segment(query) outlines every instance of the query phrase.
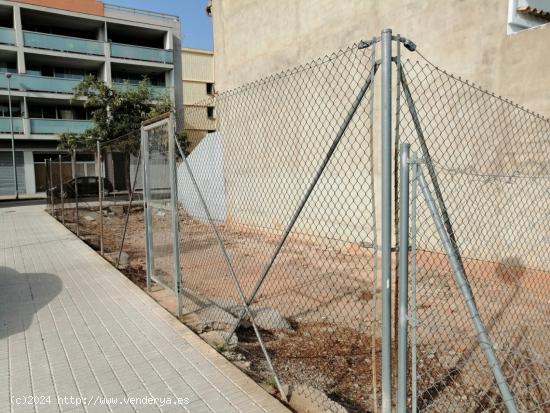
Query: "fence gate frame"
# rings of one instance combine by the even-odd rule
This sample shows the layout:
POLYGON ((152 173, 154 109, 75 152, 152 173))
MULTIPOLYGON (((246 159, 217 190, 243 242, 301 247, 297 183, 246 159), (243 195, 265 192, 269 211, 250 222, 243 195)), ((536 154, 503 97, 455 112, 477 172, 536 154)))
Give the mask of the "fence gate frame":
POLYGON ((173 112, 167 112, 141 123, 141 145, 143 169, 144 209, 146 252, 146 279, 147 291, 151 291, 151 280, 174 292, 176 299, 176 315, 181 317, 181 272, 179 246, 179 219, 177 199, 177 183, 175 117, 173 112), (174 286, 168 286, 155 275, 154 266, 154 244, 151 187, 150 177, 151 173, 149 142, 149 132, 155 129, 163 127, 167 129, 169 182, 170 188, 170 206, 166 210, 171 213, 171 227, 174 281, 174 286))

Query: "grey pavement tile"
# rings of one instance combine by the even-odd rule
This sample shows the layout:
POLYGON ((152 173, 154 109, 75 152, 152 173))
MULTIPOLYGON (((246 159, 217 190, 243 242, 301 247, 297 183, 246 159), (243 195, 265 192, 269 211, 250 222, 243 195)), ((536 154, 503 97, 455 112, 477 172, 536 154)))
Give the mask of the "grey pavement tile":
POLYGON ((189 412, 190 413, 211 413, 214 411, 208 407, 204 402, 205 401, 199 400, 201 401, 193 402, 186 406, 186 408, 189 412))
MULTIPOLYGON (((287 412, 282 406, 178 322, 147 295, 49 216, 40 210, 21 207, 15 214, 0 218, 0 231, 13 225, 18 225, 18 231, 10 242, 15 245, 33 240, 32 245, 4 250, 5 264, 23 275, 10 283, 8 291, 0 291, 0 401, 0 411, 9 404, 10 386, 18 394, 47 394, 71 397, 92 397, 126 395, 144 399, 152 395, 166 399, 179 397, 188 401, 189 405, 139 405, 111 406, 111 410, 123 412, 229 412, 241 410, 252 413, 267 411, 262 406, 269 406, 269 412, 287 412), (26 272, 55 274, 62 280, 62 291, 54 291, 51 284, 39 280, 32 283, 32 294, 24 274, 26 272), (36 242, 36 236, 49 242, 36 242)), ((84 412, 83 406, 53 404, 36 409, 46 413, 58 411, 84 412)), ((110 411, 106 405, 88 406, 87 411, 110 411)), ((34 411, 26 406, 18 406, 17 411, 34 411)))

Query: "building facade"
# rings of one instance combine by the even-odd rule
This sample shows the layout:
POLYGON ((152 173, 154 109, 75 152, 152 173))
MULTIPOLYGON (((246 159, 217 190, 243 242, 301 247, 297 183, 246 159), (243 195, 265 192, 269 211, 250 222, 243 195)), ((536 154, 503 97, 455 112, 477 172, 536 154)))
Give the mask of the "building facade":
MULTIPOLYGON (((93 0, 26 0, 12 1, 0 0, 0 196, 13 195, 15 191, 11 146, 13 126, 18 187, 17 193, 30 195, 43 193, 45 189, 45 159, 57 156, 58 134, 64 132, 82 132, 90 126, 90 114, 85 110, 83 100, 72 100, 73 89, 85 75, 94 75, 115 88, 139 83, 145 76, 150 80, 154 93, 170 95, 178 113, 182 112, 181 49, 180 19, 176 16, 116 6, 93 0)), ((96 175, 93 155, 88 159, 85 155, 77 159, 77 170, 84 175, 96 175)), ((108 177, 113 174, 117 154, 108 154, 104 165, 108 177)))
POLYGON ((248 0, 212 0, 208 8, 213 19, 216 83, 220 92, 280 71, 307 62, 357 42, 380 35, 381 30, 388 28, 414 41, 423 55, 428 56, 435 64, 544 115, 550 116, 550 77, 548 71, 550 60, 547 50, 550 39, 550 7, 548 0, 466 0, 460 1, 378 0, 303 0, 298 2, 291 0, 254 1, 248 0))
MULTIPOLYGON (((351 106, 337 105, 356 80, 352 63, 344 61, 340 67, 337 50, 349 50, 361 40, 370 40, 386 28, 413 41, 418 51, 436 66, 546 117, 550 117, 550 56, 547 51, 550 40, 550 2, 537 0, 465 0, 459 1, 421 0, 303 0, 299 2, 292 0, 212 0, 207 9, 213 19, 216 84, 218 92, 230 97, 217 102, 218 136, 223 152, 225 203, 230 220, 254 226, 280 228, 291 219, 284 208, 261 208, 262 202, 275 199, 273 194, 285 194, 280 199, 297 205, 307 185, 300 178, 306 175, 302 168, 320 164, 325 153, 314 152, 325 142, 332 142, 336 133, 331 124, 335 118, 327 107, 334 103, 332 110, 347 112, 351 106), (329 60, 332 68, 320 73, 312 69, 292 71, 293 67, 311 68, 329 60)), ((456 156, 472 167, 488 168, 493 175, 506 176, 524 165, 540 165, 541 176, 548 165, 540 160, 547 152, 542 151, 541 142, 529 135, 527 125, 508 124, 509 119, 495 116, 484 122, 485 130, 494 132, 491 136, 483 135, 481 126, 476 133, 460 135, 460 126, 440 128, 431 138, 433 147, 463 147, 456 156), (489 152, 478 151, 489 139, 492 145, 489 152), (521 154, 514 151, 520 145, 526 148, 521 154), (514 133, 505 133, 505 127, 515 128, 514 133)), ((541 239, 534 233, 518 228, 513 232, 505 215, 519 198, 503 190, 476 194, 494 207, 482 211, 474 201, 461 210, 480 221, 460 222, 463 234, 477 234, 483 225, 494 232, 485 231, 487 250, 472 252, 472 256, 499 261, 508 259, 519 246, 511 241, 507 231, 514 234, 522 232, 527 240, 541 239)), ((331 165, 351 163, 354 171, 368 171, 372 168, 373 202, 360 207, 360 220, 375 217, 376 238, 381 239, 382 186, 380 77, 375 80, 375 99, 372 110, 372 152, 359 156, 352 150, 340 149, 331 161, 331 165)), ((348 181, 348 168, 335 168, 323 176, 332 186, 316 190, 319 195, 325 190, 333 194, 333 210, 354 212, 359 208, 352 200, 368 197, 358 196, 353 185, 331 183, 348 181)), ((321 207, 313 208, 303 230, 314 233, 319 228, 340 228, 337 223, 322 221, 332 217, 321 207)), ((452 188, 454 200, 469 199, 468 187, 440 179, 442 187, 452 188)), ((366 138, 368 127, 349 130, 346 141, 350 146, 366 138)), ((457 93, 456 103, 444 109, 458 114, 450 120, 458 125, 465 112, 457 93)), ((420 55, 401 48, 402 58, 423 65, 420 55)), ((523 205, 541 205, 534 191, 520 198, 523 205)), ((468 108, 481 117, 483 109, 471 103, 468 108)), ((368 228, 367 224, 357 219, 357 228, 368 228)), ((442 86, 430 80, 427 84, 434 88, 442 86)), ((323 203, 315 200, 308 201, 311 206, 323 203)), ((361 239, 362 234, 355 234, 351 239, 361 239)), ((431 232, 432 240, 437 239, 437 233, 431 232)), ((377 46, 376 58, 380 59, 380 50, 377 46)), ((438 102, 432 102, 435 114, 438 102)))
POLYGON ((207 50, 188 48, 182 48, 183 89, 185 130, 188 138, 189 146, 188 150, 192 150, 206 134, 215 130, 215 121, 214 106, 211 101, 214 94, 214 52, 207 50))

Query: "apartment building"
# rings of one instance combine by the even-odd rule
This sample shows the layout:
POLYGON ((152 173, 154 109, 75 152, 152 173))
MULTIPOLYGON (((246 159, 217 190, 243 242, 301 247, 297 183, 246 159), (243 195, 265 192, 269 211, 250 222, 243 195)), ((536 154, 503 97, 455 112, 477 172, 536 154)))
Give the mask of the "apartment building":
POLYGON ((206 134, 215 130, 215 119, 214 106, 211 99, 214 95, 214 53, 208 50, 189 48, 182 48, 183 89, 185 129, 189 143, 189 150, 192 150, 206 134))
MULTIPOLYGON (((12 195, 15 191, 11 146, 13 123, 18 190, 19 194, 38 194, 45 191, 45 159, 59 155, 57 134, 64 132, 82 132, 90 126, 90 114, 84 107, 84 101, 71 99, 73 89, 85 75, 92 74, 114 87, 136 84, 146 75, 150 81, 155 94, 169 94, 175 105, 178 113, 182 113, 181 48, 181 34, 179 18, 171 15, 121 7, 94 0, 24 0, 12 1, 0 0, 0 195, 12 195), (12 118, 10 118, 10 98, 12 118)), ((117 189, 123 189, 124 181, 116 170, 123 162, 116 162, 121 154, 114 153, 107 156, 103 167, 117 189)), ((77 158, 77 170, 84 175, 96 174, 93 154, 77 158)))

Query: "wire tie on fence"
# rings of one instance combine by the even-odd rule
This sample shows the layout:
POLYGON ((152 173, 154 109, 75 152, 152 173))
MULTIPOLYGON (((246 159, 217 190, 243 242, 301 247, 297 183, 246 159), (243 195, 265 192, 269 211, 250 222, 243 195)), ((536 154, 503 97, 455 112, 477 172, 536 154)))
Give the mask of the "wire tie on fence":
POLYGON ((369 40, 363 41, 365 40, 362 40, 359 42, 358 49, 364 49, 369 47, 379 42, 380 40, 379 36, 374 38, 369 40))

